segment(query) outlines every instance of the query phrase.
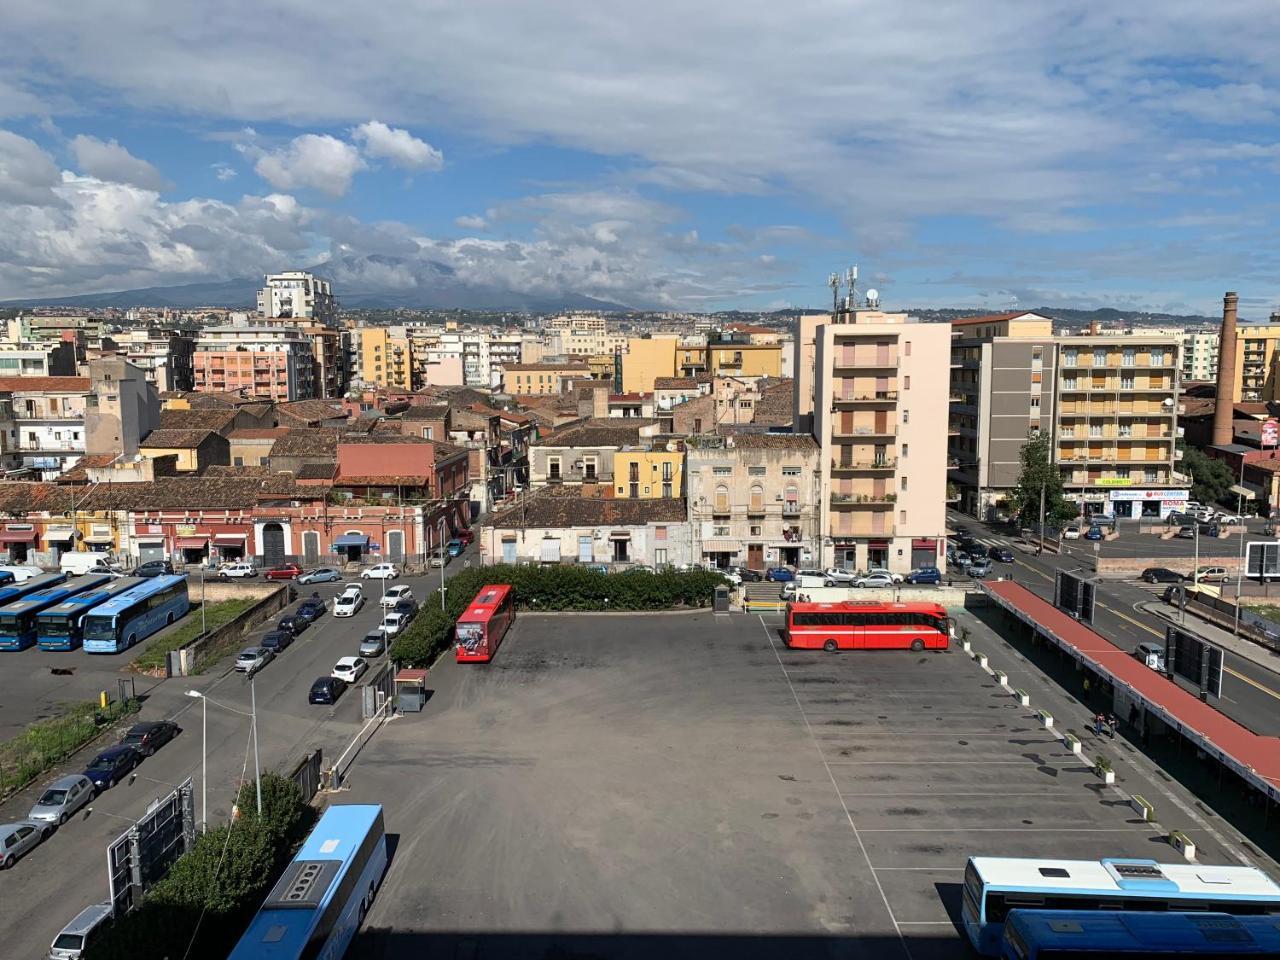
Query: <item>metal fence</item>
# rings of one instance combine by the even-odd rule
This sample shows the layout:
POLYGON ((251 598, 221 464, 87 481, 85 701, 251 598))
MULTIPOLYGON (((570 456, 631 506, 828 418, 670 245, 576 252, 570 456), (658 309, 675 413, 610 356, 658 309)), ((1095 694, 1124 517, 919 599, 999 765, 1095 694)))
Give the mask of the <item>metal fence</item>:
POLYGON ((322 757, 322 750, 318 747, 302 758, 287 777, 298 787, 304 799, 309 802, 315 795, 321 785, 322 757))

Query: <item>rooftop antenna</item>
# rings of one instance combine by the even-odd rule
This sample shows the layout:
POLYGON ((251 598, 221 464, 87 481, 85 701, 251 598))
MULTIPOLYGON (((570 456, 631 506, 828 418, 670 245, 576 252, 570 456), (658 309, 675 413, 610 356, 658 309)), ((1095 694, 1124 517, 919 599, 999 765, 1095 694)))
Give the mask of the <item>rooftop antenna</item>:
POLYGON ((846 304, 847 309, 851 312, 856 308, 856 285, 858 277, 858 269, 856 263, 846 270, 845 278, 847 287, 846 304))
POLYGON ((839 289, 841 282, 841 278, 839 274, 835 273, 831 273, 828 278, 827 283, 832 289, 833 299, 833 315, 837 313, 839 308, 839 289))
POLYGON ((1016 295, 1010 295, 1009 302, 1009 306, 1011 311, 1018 309, 1018 299, 1016 295))

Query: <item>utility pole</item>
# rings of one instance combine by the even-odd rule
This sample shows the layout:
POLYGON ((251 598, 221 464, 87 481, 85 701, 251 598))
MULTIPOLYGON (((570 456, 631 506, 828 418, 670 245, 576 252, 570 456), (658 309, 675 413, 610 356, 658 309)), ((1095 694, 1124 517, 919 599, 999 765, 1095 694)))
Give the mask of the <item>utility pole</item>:
POLYGON ((1043 554, 1046 499, 1046 482, 1042 481, 1040 493, 1039 510, 1039 554, 1043 554))

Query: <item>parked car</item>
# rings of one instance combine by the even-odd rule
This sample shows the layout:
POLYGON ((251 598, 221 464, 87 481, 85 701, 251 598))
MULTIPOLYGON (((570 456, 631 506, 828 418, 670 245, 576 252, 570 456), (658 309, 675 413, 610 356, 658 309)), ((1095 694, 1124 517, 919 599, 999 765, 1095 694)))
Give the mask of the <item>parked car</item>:
POLYGON ((1205 522, 1200 523, 1198 528, 1201 536, 1216 538, 1220 535, 1220 525, 1215 521, 1210 520, 1205 522))
POLYGON ((766 572, 766 580, 774 582, 788 583, 795 580, 795 575, 788 567, 769 568, 766 572))
POLYGON ((278 630, 271 630, 262 637, 259 645, 270 650, 275 654, 281 653, 292 643, 294 638, 292 634, 286 631, 278 630))
POLYGON ((218 570, 218 577, 225 579, 233 579, 252 578, 258 575, 257 567, 251 562, 233 562, 222 565, 218 570))
POLYGON ((1180 511, 1172 511, 1165 517, 1165 523, 1170 526, 1177 525, 1189 525, 1198 521, 1195 517, 1188 513, 1180 511))
POLYGON ((584 565, 584 569, 595 573, 608 574, 609 570, 607 564, 599 563, 590 563, 584 565))
POLYGON ((1203 565, 1197 568, 1193 577, 1193 582, 1198 583, 1209 581, 1225 583, 1229 582, 1230 578, 1230 572, 1222 566, 1203 565))
POLYGON ((279 618, 277 622, 276 628, 281 631, 286 632, 295 637, 299 635, 309 625, 310 621, 304 617, 297 616, 296 614, 287 614, 279 618))
POLYGON ((988 557, 994 561, 1004 563, 1012 563, 1014 560, 1014 556, 1010 548, 998 546, 992 546, 988 551, 988 557))
POLYGON ((387 637, 379 630, 366 634, 359 647, 359 653, 361 657, 371 658, 381 656, 386 650, 387 637))
POLYGON ((319 568, 306 572, 300 575, 296 581, 300 584, 308 584, 330 582, 339 582, 342 578, 340 571, 332 568, 319 568))
POLYGON ((1092 526, 1084 533, 1084 538, 1091 541, 1101 541, 1105 539, 1105 534, 1102 528, 1098 526, 1092 526))
POLYGON ((429 558, 429 566, 433 568, 444 568, 453 557, 444 550, 440 549, 432 553, 429 558))
POLYGON ((742 578, 737 572, 730 568, 728 568, 718 571, 720 575, 732 585, 736 587, 742 585, 742 578))
POLYGON ((911 571, 905 578, 905 582, 909 584, 930 584, 934 585, 942 583, 942 572, 935 567, 923 567, 911 571))
POLYGON ((61 556, 59 563, 59 568, 61 572, 69 576, 79 576, 91 573, 96 574, 122 575, 122 571, 119 565, 109 561, 106 554, 92 551, 68 551, 61 556))
POLYGON ((0 573, 9 573, 15 582, 20 584, 44 572, 40 567, 21 565, 0 565, 0 573))
POLYGON ((360 656, 347 656, 339 659, 331 672, 331 676, 348 684, 355 683, 367 669, 367 662, 360 656))
POLYGON ((858 577, 852 585, 858 588, 877 588, 892 587, 894 583, 892 576, 884 571, 858 577))
POLYGON ((408 625, 409 619, 400 613, 390 612, 384 616, 380 626, 384 634, 390 639, 399 635, 408 625))
POLYGON ((469 545, 474 541, 475 535, 473 530, 469 528, 463 528, 457 532, 456 538, 461 541, 464 545, 469 545))
POLYGON ((740 566, 735 566, 730 568, 733 571, 738 574, 743 582, 762 582, 765 576, 760 571, 740 566))
POLYGON ((333 617, 348 617, 352 616, 361 609, 364 603, 363 592, 358 585, 348 585, 341 595, 334 600, 333 617))
POLYGON ((1194 539, 1196 536, 1196 527, 1193 525, 1185 525, 1180 527, 1176 534, 1176 538, 1189 539, 1194 539))
POLYGON ((882 567, 878 567, 872 566, 866 571, 865 576, 872 576, 883 575, 889 577, 893 584, 899 584, 903 582, 904 576, 900 573, 896 573, 882 567))
POLYGON ((48 955, 48 960, 80 960, 112 922, 114 908, 111 902, 92 904, 83 909, 59 933, 52 942, 48 955))
POLYGON ((387 589, 386 593, 380 598, 380 605, 384 607, 394 607, 397 602, 402 599, 413 599, 413 594, 411 588, 406 585, 398 585, 387 589))
POLYGON ((334 704, 346 688, 346 683, 342 680, 331 676, 319 678, 312 684, 308 697, 309 704, 334 704))
POLYGON ((418 604, 416 600, 411 597, 398 601, 391 611, 402 615, 409 619, 416 615, 418 608, 418 604))
POLYGON ((91 801, 95 794, 94 784, 90 779, 82 774, 72 774, 58 779, 46 787, 29 812, 27 820, 61 825, 66 823, 78 810, 91 801))
POLYGON ((0 869, 11 869, 15 862, 50 836, 53 829, 46 824, 34 821, 21 821, 0 826, 0 869))
POLYGON ((1197 519, 1203 521, 1211 520, 1215 513, 1215 508, 1192 501, 1187 504, 1186 512, 1197 519))
POLYGON ((1163 671, 1165 667, 1164 657, 1165 653, 1164 644, 1156 641, 1144 641, 1137 644, 1132 653, 1135 658, 1157 671, 1163 671))
POLYGON ((1228 526, 1234 526, 1243 525, 1247 523, 1248 518, 1244 515, 1227 513, 1224 512, 1217 515, 1214 521, 1221 525, 1228 526))
POLYGON ((299 578, 305 572, 297 564, 291 563, 287 563, 268 569, 263 576, 270 580, 294 580, 299 578))
POLYGON ((389 580, 396 579, 400 574, 398 567, 392 563, 378 563, 362 572, 361 579, 376 579, 389 580))
POLYGON ((852 583, 857 577, 856 571, 835 567, 831 567, 824 571, 825 577, 837 585, 847 585, 852 583))
POLYGON ((448 541, 446 547, 448 554, 452 557, 456 557, 462 554, 464 547, 464 543, 459 539, 455 538, 448 541))
POLYGON ((97 755, 84 771, 84 775, 90 779, 98 791, 110 789, 141 762, 142 757, 133 746, 121 744, 104 750, 97 755))
POLYGON ((1140 575, 1140 579, 1150 584, 1163 583, 1179 583, 1184 579, 1183 575, 1167 568, 1157 567, 1145 568, 1140 575))
POLYGON ((1075 525, 1069 525, 1063 528, 1061 535, 1061 539, 1066 540, 1078 540, 1081 536, 1081 531, 1079 526, 1075 525))
POLYGON ((151 578, 163 575, 174 575, 173 564, 165 560, 152 560, 141 564, 134 568, 131 575, 136 577, 151 578))
POLYGON ((133 725, 120 740, 121 744, 133 746, 144 758, 153 755, 159 748, 173 739, 181 732, 177 724, 167 720, 144 722, 133 725))
POLYGON ((980 579, 990 575, 993 570, 993 565, 990 559, 985 557, 980 557, 975 560, 967 567, 966 572, 969 576, 975 579, 980 579))
POLYGON ((949 559, 951 563, 960 568, 967 568, 973 562, 973 558, 966 552, 962 550, 956 550, 950 554, 949 559))
POLYGON ((313 623, 321 617, 326 612, 327 608, 325 603, 322 599, 316 598, 309 598, 301 603, 295 612, 295 617, 303 618, 309 623, 313 623))
POLYGON ((273 649, 265 646, 255 646, 244 649, 238 656, 235 662, 234 669, 247 675, 252 675, 266 665, 273 659, 275 654, 273 649))

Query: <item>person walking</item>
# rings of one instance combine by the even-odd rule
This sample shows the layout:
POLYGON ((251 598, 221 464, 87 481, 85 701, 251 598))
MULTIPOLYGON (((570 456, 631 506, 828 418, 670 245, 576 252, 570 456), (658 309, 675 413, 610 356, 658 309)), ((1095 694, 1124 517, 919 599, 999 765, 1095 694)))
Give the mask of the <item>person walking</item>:
POLYGON ((1096 713, 1094 717, 1094 731, 1096 736, 1101 737, 1102 735, 1103 715, 1100 713, 1096 713))
POLYGON ((1109 738, 1113 740, 1115 739, 1116 729, 1118 725, 1118 719, 1114 713, 1109 713, 1107 717, 1107 729, 1109 738))

